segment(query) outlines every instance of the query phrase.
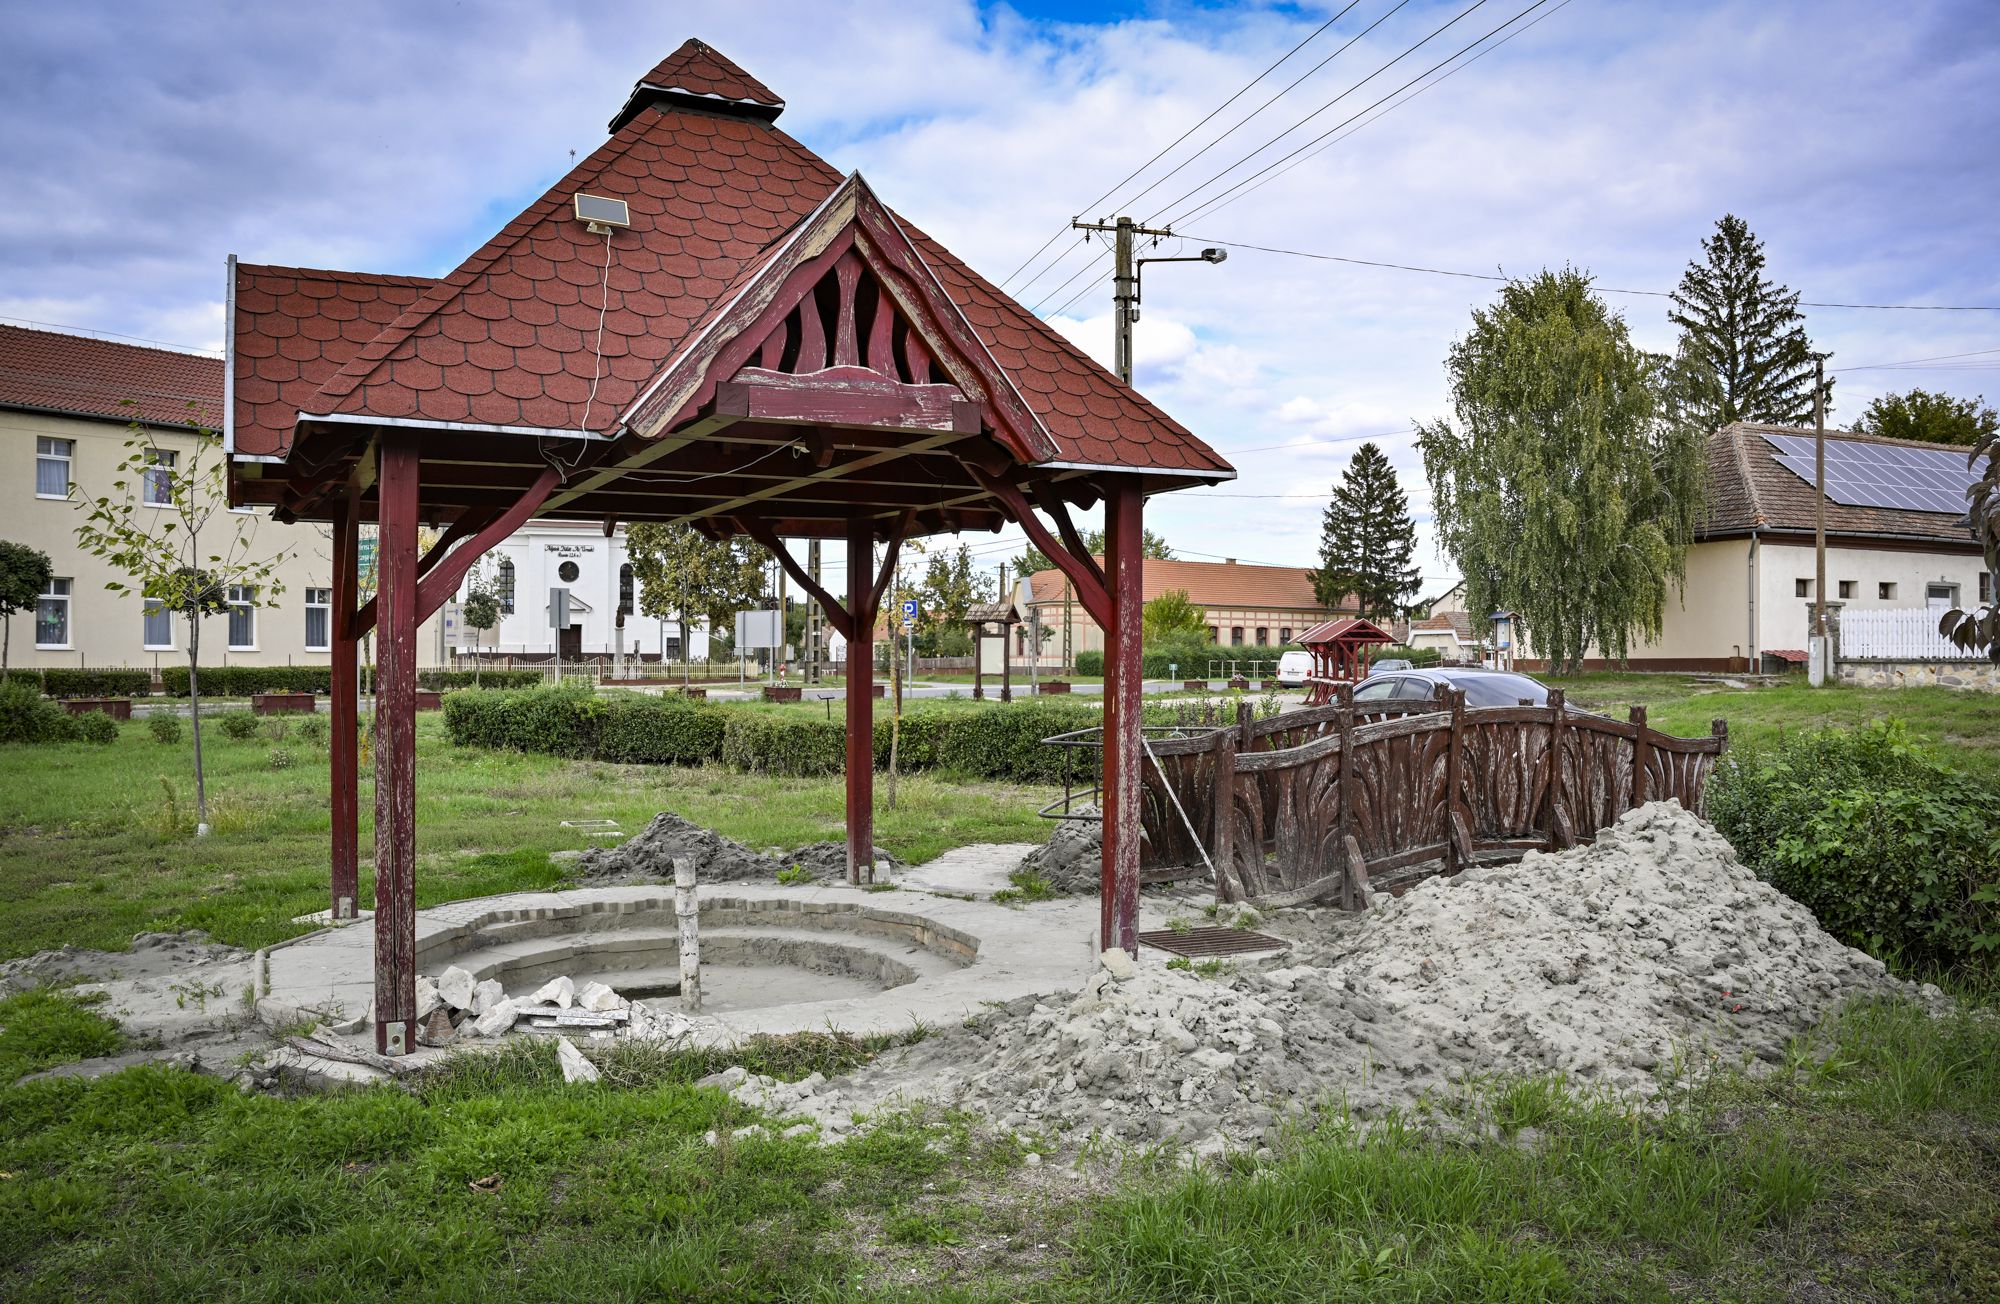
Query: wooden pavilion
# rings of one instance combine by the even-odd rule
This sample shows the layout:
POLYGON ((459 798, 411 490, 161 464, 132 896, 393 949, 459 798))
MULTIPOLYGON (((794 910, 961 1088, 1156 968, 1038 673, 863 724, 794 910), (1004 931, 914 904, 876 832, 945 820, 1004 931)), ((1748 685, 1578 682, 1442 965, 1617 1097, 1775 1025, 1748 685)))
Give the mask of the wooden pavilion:
POLYGON ((1308 691, 1305 704, 1310 707, 1324 706, 1334 699, 1336 684, 1355 683, 1368 676, 1373 647, 1394 642, 1393 637, 1372 622, 1359 618, 1336 618, 1315 626, 1299 636, 1299 642, 1312 657, 1312 669, 1308 678, 1308 691))
POLYGON ((849 642, 847 824, 849 882, 872 880, 872 639, 880 602, 904 538, 1016 524, 1071 578, 1079 601, 1110 634, 1106 687, 1105 814, 1100 945, 1135 949, 1139 867, 1141 539, 1146 496, 1233 477, 1220 456, 882 203, 858 174, 843 175, 774 126, 784 102, 717 51, 691 40, 640 80, 610 123, 610 138, 453 271, 439 280, 229 263, 226 431, 233 502, 331 525, 333 608, 332 900, 335 917, 354 917, 358 901, 357 667, 359 639, 377 633, 374 1019, 382 1053, 407 1053, 415 1034, 415 659, 417 626, 446 601, 481 554, 531 518, 685 523, 713 537, 748 536, 770 548, 849 642), (848 577, 844 598, 816 586, 781 543, 791 537, 845 541, 848 577), (365 523, 377 527, 378 595, 359 603, 356 545, 365 523), (1070 511, 1104 503, 1108 520, 1102 566, 1083 545, 1070 511), (442 532, 420 555, 421 525, 442 532))

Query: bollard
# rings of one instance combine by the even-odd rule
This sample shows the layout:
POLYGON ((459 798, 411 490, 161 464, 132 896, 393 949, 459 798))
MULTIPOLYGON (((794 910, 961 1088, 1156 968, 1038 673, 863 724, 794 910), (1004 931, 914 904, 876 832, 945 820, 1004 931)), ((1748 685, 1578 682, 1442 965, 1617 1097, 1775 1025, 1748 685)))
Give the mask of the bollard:
POLYGON ((690 1015, 698 1013, 701 1006, 698 908, 694 864, 689 858, 676 858, 673 862, 675 878, 675 907, 678 923, 678 936, 681 973, 681 999, 683 1011, 690 1015))

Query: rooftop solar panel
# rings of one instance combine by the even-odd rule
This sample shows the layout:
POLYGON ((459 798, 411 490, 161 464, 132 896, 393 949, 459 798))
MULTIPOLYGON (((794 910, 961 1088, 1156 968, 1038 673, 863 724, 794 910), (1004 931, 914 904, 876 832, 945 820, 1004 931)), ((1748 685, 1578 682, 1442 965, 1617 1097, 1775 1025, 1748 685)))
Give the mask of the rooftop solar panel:
MULTIPOLYGON (((1843 505, 1962 515, 1967 509, 1967 491, 1983 471, 1983 462, 1969 469, 1963 452, 1903 447, 1828 437, 1825 441, 1826 497, 1843 505)), ((1810 436, 1764 435, 1780 464, 1809 484, 1815 481, 1814 439, 1810 436)))

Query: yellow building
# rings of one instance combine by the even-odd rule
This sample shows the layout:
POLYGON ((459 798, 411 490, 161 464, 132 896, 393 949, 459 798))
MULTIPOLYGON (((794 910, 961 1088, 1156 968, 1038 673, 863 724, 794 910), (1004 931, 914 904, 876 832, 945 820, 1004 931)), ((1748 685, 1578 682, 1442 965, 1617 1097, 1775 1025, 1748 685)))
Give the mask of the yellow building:
MULTIPOLYGON (((187 620, 133 594, 107 590, 123 573, 79 547, 75 531, 86 520, 78 499, 122 496, 114 486, 136 420, 153 442, 155 466, 136 487, 144 512, 155 497, 165 503, 171 477, 191 465, 197 438, 187 423, 219 431, 223 404, 223 366, 219 358, 0 324, 0 537, 47 553, 55 576, 34 607, 13 617, 8 632, 9 665, 20 667, 156 668, 187 663, 187 620)), ((282 525, 254 510, 222 513, 210 522, 218 542, 246 524, 252 536, 250 557, 287 556, 264 587, 231 589, 229 614, 210 617, 202 625, 201 658, 204 665, 327 664, 330 634, 330 550, 325 527, 308 524, 282 525)), ((419 641, 427 665, 439 659, 434 631, 419 641)))
MULTIPOLYGON (((1148 559, 1143 566, 1145 601, 1175 590, 1185 590, 1191 603, 1204 613, 1211 641, 1224 646, 1277 649, 1318 623, 1338 616, 1358 614, 1351 606, 1329 607, 1320 604, 1313 590, 1310 571, 1304 568, 1241 564, 1232 559, 1219 562, 1148 559)), ((1065 602, 1067 579, 1060 570, 1046 570, 1030 575, 1017 592, 1021 606, 1043 630, 1054 632, 1043 640, 1042 656, 1059 660, 1063 650, 1063 626, 1068 619, 1071 653, 1104 650, 1104 633, 1076 601, 1065 602)), ((1016 627, 1016 652, 1026 652, 1028 634, 1026 625, 1016 627)))

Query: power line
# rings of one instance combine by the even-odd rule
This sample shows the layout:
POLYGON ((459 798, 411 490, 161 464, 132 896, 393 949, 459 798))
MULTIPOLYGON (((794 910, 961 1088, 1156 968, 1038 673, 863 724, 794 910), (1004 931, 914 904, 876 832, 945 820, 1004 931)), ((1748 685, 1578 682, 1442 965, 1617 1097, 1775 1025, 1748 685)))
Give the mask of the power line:
MULTIPOLYGON (((1287 164, 1238 193, 1212 205, 1202 205, 1209 215, 1218 212, 1323 153, 1330 148, 1425 93, 1566 8, 1574 0, 1562 0, 1555 8, 1538 16, 1531 22, 1481 50, 1476 54, 1378 112, 1371 112, 1367 117, 1304 156, 1287 164)), ((1192 216, 1201 216, 1198 209, 1192 216)))
POLYGON ((1898 369, 1905 368, 1929 370, 1978 369, 2000 365, 2000 360, 1972 364, 1964 368, 1935 367, 1927 364, 1932 364, 1995 354, 2000 354, 2000 349, 1988 349, 1950 355, 1946 355, 1879 364, 1856 365, 1840 368, 1828 369, 1829 373, 1876 369, 1898 369))
MULTIPOLYGON (((1550 0, 1535 0, 1534 4, 1497 26, 1360 111, 1285 155, 1196 205, 1187 215, 1213 205, 1313 147, 1376 108, 1547 3, 1550 0)), ((1165 207, 1174 207, 1218 181, 1345 97, 1408 56, 1483 5, 1488 0, 1476 0, 1472 5, 1310 115, 1176 199, 1165 207)))
MULTIPOLYGON (((1078 212, 1087 212, 1143 172, 1205 125, 1336 22, 1360 1, 1353 1, 1309 34, 1276 61, 1240 88, 1226 100, 1149 159, 1081 208, 1078 212)), ((1002 289, 1034 261, 1069 228, 1061 227, 999 283, 1002 289)))
MULTIPOLYGON (((1227 139, 1333 60, 1364 38, 1406 5, 1410 0, 1399 0, 1394 6, 1328 56, 1267 100, 1257 108, 1137 193, 1125 200, 1121 206, 1134 205, 1152 191, 1227 139)), ((1336 15, 1336 19, 1355 7, 1351 4, 1336 15)))
MULTIPOLYGON (((1425 266, 1389 262, 1225 240, 1215 237, 1189 234, 1187 238, 1201 243, 1315 260, 1507 284, 1516 279, 1502 274, 1484 274, 1425 266)), ((2000 311, 2000 306, 1968 305, 1923 305, 1806 301, 1801 300, 1799 306, 1816 308, 1866 310, 1987 312, 2000 311)), ((1592 289, 1602 293, 1671 298, 1674 292, 1654 290, 1622 288, 1593 285, 1592 289)))
POLYGON ((1236 454, 1289 449, 1303 449, 1352 442, 1359 442, 1417 432, 1418 426, 1412 425, 1395 430, 1371 434, 1329 437, 1301 442, 1296 441, 1275 445, 1248 447, 1216 448, 1215 452, 1236 454))
POLYGON ((220 355, 223 350, 128 335, 78 325, 9 317, 0 317, 1 322, 63 332, 72 332, 88 336, 99 336, 153 345, 187 353, 212 357, 220 355))

